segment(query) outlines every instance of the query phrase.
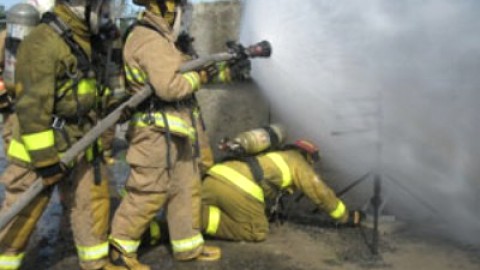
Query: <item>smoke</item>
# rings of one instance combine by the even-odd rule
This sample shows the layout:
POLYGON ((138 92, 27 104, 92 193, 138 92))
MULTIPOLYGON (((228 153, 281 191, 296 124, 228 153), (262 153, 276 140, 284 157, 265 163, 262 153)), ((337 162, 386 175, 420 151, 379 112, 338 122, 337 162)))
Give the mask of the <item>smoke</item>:
MULTIPOLYGON (((329 183, 335 186, 345 184, 369 171, 381 174, 389 200, 387 205, 394 214, 420 223, 433 220, 444 233, 472 243, 480 243, 480 216, 477 208, 480 204, 480 144, 477 140, 480 129, 480 90, 480 42, 478 14, 480 10, 480 2, 473 0, 409 0, 399 1, 377 0, 359 1, 309 0, 299 1, 277 0, 245 0, 240 40, 246 44, 265 39, 272 43, 273 53, 271 60, 254 62, 252 74, 270 103, 274 117, 288 126, 292 138, 306 137, 320 144, 327 179, 339 179, 340 183, 329 183)), ((358 197, 366 199, 367 194, 357 194, 358 197)))

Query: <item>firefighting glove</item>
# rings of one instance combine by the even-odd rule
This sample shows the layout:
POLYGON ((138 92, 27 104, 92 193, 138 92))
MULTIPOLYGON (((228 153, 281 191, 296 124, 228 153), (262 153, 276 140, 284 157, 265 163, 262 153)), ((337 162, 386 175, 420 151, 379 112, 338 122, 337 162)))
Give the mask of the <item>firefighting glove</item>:
POLYGON ((193 42, 195 41, 195 38, 194 38, 187 33, 187 32, 184 31, 179 34, 175 43, 176 47, 184 54, 185 54, 194 59, 199 57, 195 50, 193 46, 193 42))
POLYGON ((134 109, 129 107, 125 107, 122 111, 122 112, 117 123, 122 124, 130 120, 132 117, 134 113, 134 109))
POLYGON ((230 70, 230 68, 228 67, 226 62, 222 62, 218 63, 212 64, 204 68, 199 72, 202 84, 203 83, 227 83, 231 81, 230 70))
POLYGON ((231 80, 236 81, 242 81, 250 79, 251 65, 251 61, 247 58, 241 58, 243 59, 236 60, 231 63, 230 62, 229 68, 230 66, 230 72, 231 80))
POLYGON ((49 186, 54 184, 60 181, 66 175, 67 171, 67 167, 63 164, 59 162, 53 165, 36 169, 37 174, 42 177, 43 184, 46 186, 49 186))

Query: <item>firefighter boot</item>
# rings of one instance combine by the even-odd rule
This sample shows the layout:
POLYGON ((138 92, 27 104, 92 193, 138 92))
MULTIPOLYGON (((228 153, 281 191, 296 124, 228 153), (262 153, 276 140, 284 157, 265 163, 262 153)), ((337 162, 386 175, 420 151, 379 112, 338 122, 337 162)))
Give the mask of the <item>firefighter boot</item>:
MULTIPOLYGON (((115 249, 112 249, 111 254, 112 259, 117 265, 117 263, 124 266, 124 268, 119 268, 121 269, 136 270, 150 270, 151 268, 147 265, 140 263, 137 258, 137 255, 134 253, 126 255, 121 253, 115 249)), ((117 268, 113 268, 111 269, 115 269, 117 268)))
POLYGON ((201 253, 196 258, 197 261, 216 261, 220 259, 221 257, 221 250, 219 247, 213 246, 204 246, 201 253))

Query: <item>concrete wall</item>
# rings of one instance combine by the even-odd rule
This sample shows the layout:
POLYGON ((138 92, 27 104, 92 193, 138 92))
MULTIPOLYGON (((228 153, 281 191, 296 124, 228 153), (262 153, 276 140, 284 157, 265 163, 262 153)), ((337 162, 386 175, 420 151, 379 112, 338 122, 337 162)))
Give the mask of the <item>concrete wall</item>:
MULTIPOLYGON (((207 132, 213 146, 223 137, 228 136, 233 136, 239 132, 265 125, 268 121, 268 106, 254 81, 250 82, 236 83, 228 85, 207 85, 197 94, 204 116, 207 128, 207 132)), ((235 0, 231 1, 220 1, 194 4, 191 18, 190 29, 190 33, 195 39, 195 47, 199 55, 203 55, 225 51, 225 42, 229 40, 238 40, 241 15, 241 2, 235 0)))

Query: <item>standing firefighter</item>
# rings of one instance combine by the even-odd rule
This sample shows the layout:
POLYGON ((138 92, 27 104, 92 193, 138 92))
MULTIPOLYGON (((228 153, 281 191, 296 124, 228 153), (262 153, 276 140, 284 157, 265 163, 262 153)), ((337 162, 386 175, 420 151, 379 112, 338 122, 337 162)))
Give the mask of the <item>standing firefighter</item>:
POLYGON ((10 162, 2 178, 6 188, 6 196, 2 210, 6 210, 26 191, 38 176, 42 177, 44 184, 49 186, 12 220, 0 233, 0 269, 16 269, 20 267, 28 240, 37 222, 44 210, 52 194, 53 185, 69 175, 68 180, 60 181, 60 189, 64 194, 69 211, 75 243, 82 269, 125 269, 108 263, 108 242, 107 238, 109 207, 108 183, 100 178, 92 163, 98 153, 98 143, 94 144, 72 164, 64 165, 59 162, 59 156, 86 133, 94 125, 99 95, 91 59, 92 49, 90 43, 91 34, 100 32, 101 25, 97 24, 107 2, 91 0, 60 0, 54 8, 53 12, 44 15, 40 24, 22 41, 16 55, 17 61, 15 68, 16 113, 19 119, 14 121, 13 138, 7 151, 10 162))
POLYGON ((116 212, 112 222, 111 243, 114 248, 112 254, 114 259, 131 269, 150 269, 147 265, 141 264, 137 259, 137 250, 143 233, 160 208, 165 205, 174 257, 178 260, 200 259, 205 260, 216 260, 221 256, 218 248, 204 246, 204 241, 200 231, 200 186, 199 171, 194 152, 196 139, 195 120, 193 93, 199 88, 200 80, 198 72, 190 72, 182 74, 178 72, 184 58, 175 46, 174 23, 179 21, 177 12, 181 6, 180 1, 166 0, 143 0, 134 3, 147 7, 128 36, 124 49, 125 71, 130 90, 137 92, 146 84, 150 84, 154 91, 154 95, 138 107, 132 117, 129 133, 130 145, 126 158, 132 169, 126 185, 127 193, 116 212))
POLYGON ((15 120, 14 110, 15 88, 14 78, 16 58, 16 53, 21 42, 38 23, 41 16, 46 12, 51 10, 54 4, 54 0, 44 0, 40 1, 30 0, 25 3, 21 3, 14 6, 7 11, 7 30, 0 34, 0 112, 3 118, 3 127, 2 132, 3 144, 5 153, 8 149, 13 133, 13 124, 15 120), (3 72, 5 68, 5 75, 3 72))
POLYGON ((300 140, 291 145, 287 146, 280 151, 264 151, 259 154, 246 157, 229 159, 212 167, 208 172, 202 187, 202 202, 203 230, 209 235, 224 239, 240 241, 260 241, 265 240, 269 229, 265 200, 278 201, 283 192, 291 193, 295 190, 300 190, 321 209, 328 213, 335 221, 341 224, 358 224, 361 218, 358 211, 349 212, 343 202, 335 196, 334 192, 325 184, 312 168, 313 162, 318 159, 318 151, 312 143, 304 140, 300 140))

